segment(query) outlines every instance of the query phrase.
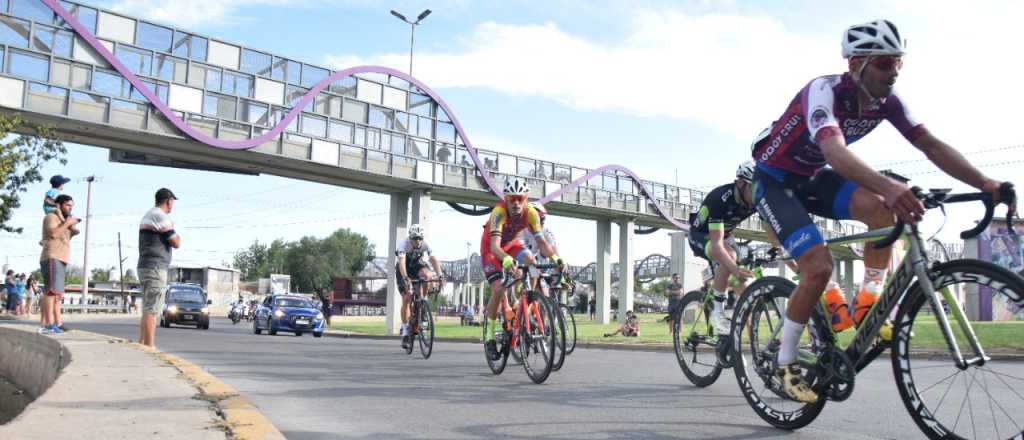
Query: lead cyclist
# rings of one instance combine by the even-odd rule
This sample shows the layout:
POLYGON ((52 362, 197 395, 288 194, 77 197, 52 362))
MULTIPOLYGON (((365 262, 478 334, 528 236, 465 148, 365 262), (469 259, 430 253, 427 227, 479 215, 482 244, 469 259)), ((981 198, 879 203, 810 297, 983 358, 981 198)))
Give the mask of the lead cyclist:
MULTIPOLYGON (((942 171, 962 182, 992 195, 995 201, 1008 203, 1011 216, 1016 210, 1016 200, 1000 200, 1000 189, 1006 183, 989 178, 966 160, 957 150, 937 138, 911 116, 903 100, 893 90, 903 64, 905 41, 894 24, 886 19, 850 26, 843 34, 842 54, 848 63, 848 71, 842 74, 821 76, 810 81, 792 100, 783 114, 755 144, 752 154, 757 164, 754 181, 756 206, 761 217, 769 224, 800 268, 800 281, 789 301, 782 329, 776 374, 780 377, 786 394, 795 400, 812 404, 820 397, 810 388, 796 361, 797 347, 813 308, 832 274, 833 260, 810 214, 836 219, 854 219, 864 222, 871 230, 894 225, 893 213, 907 224, 915 224, 923 215, 925 209, 908 185, 874 171, 845 147, 873 130, 883 119, 888 121, 915 147, 942 171)), ((877 249, 867 245, 864 256, 865 272, 862 287, 854 301, 854 323, 858 323, 883 290, 891 248, 877 249)), ((891 338, 891 325, 879 332, 883 340, 891 338)))

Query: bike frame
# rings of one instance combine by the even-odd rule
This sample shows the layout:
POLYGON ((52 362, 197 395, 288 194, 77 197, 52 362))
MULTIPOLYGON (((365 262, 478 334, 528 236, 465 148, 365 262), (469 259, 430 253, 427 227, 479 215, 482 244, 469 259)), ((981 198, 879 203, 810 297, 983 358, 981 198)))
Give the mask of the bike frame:
MULTIPOLYGON (((990 359, 985 353, 970 322, 965 316, 959 299, 946 287, 937 292, 928 273, 929 262, 917 226, 910 226, 910 233, 901 236, 909 246, 907 253, 888 280, 883 292, 869 310, 864 320, 857 329, 853 340, 844 350, 858 372, 868 365, 883 352, 886 346, 877 343, 878 333, 895 308, 907 302, 907 292, 916 279, 929 301, 944 338, 958 368, 965 369, 973 365, 981 365, 990 359), (975 356, 969 360, 965 358, 942 307, 943 299, 948 305, 954 319, 970 344, 975 356)), ((893 231, 891 227, 829 240, 828 245, 869 243, 883 239, 893 231)), ((828 344, 836 345, 836 334, 829 325, 819 325, 822 335, 828 344)), ((806 368, 816 363, 818 359, 813 354, 801 351, 800 361, 806 368)), ((819 316, 828 316, 820 300, 817 306, 819 316)), ((777 337, 777 328, 772 337, 777 337)))
POLYGON ((537 300, 532 298, 531 281, 531 277, 526 267, 522 265, 523 272, 523 276, 506 286, 501 312, 504 313, 505 308, 510 306, 512 292, 518 284, 521 290, 526 294, 520 294, 518 298, 519 300, 514 309, 514 314, 512 326, 512 334, 508 346, 511 349, 518 346, 520 332, 523 330, 523 322, 525 322, 525 330, 528 332, 532 331, 532 325, 529 319, 520 319, 530 313, 536 318, 538 327, 540 331, 544 331, 544 324, 541 318, 536 302, 537 300))
MULTIPOLYGON (((427 280, 417 279, 410 279, 410 283, 412 286, 412 296, 410 302, 410 314, 407 322, 410 326, 410 332, 412 329, 412 324, 419 325, 419 308, 424 297, 420 292, 420 286, 424 284, 428 285, 439 282, 437 279, 427 280)), ((428 297, 436 292, 428 287, 427 292, 428 297)))

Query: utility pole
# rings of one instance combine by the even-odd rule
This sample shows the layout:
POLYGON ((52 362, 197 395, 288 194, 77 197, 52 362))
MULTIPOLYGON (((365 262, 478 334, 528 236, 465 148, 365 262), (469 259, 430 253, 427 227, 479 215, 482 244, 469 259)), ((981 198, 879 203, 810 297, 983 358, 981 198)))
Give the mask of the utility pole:
POLYGON ((125 313, 130 313, 130 306, 125 295, 123 263, 126 259, 122 257, 121 235, 119 231, 117 235, 118 239, 119 269, 119 282, 121 293, 121 298, 124 304, 125 308, 125 313))
POLYGON ((412 76, 413 54, 414 39, 415 27, 432 12, 430 9, 426 9, 418 16, 414 22, 409 20, 403 15, 394 10, 389 11, 391 14, 406 23, 410 25, 411 30, 410 39, 410 48, 409 71, 409 75, 412 76))
POLYGON ((88 259, 89 239, 91 212, 91 188, 92 184, 96 179, 94 175, 85 178, 87 185, 87 200, 85 226, 84 237, 84 252, 82 284, 82 295, 81 304, 88 304, 89 288, 89 281, 90 273, 88 259))

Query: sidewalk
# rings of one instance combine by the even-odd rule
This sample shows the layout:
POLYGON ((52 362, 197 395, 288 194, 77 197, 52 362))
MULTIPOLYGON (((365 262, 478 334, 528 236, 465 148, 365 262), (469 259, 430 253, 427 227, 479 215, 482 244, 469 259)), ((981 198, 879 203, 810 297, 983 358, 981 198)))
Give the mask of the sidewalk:
MULTIPOLYGON (((200 392, 177 368, 161 358, 157 352, 147 350, 137 344, 81 331, 73 331, 54 337, 71 352, 71 361, 50 388, 11 422, 0 427, 0 439, 144 439, 154 440, 178 438, 201 439, 228 439, 227 425, 210 402, 196 399, 200 392)), ((34 322, 1 320, 0 327, 27 332, 35 332, 34 322)))

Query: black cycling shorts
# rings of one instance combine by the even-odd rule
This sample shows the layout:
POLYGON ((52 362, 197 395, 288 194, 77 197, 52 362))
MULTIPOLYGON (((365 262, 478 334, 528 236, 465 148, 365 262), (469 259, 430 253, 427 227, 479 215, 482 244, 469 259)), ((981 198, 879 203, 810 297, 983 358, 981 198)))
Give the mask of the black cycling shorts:
POLYGON ((720 264, 710 256, 710 241, 708 236, 700 232, 691 231, 688 237, 688 242, 691 250, 696 257, 704 259, 709 263, 711 269, 712 277, 720 264))
MULTIPOLYGON (((418 278, 420 270, 423 268, 430 268, 427 265, 419 262, 417 262, 406 266, 407 272, 411 277, 418 278)), ((403 295, 407 293, 406 290, 406 280, 402 275, 400 271, 396 265, 395 275, 399 291, 403 295)))
POLYGON ((859 186, 831 169, 823 169, 811 177, 801 176, 758 163, 754 178, 754 200, 761 218, 770 225, 789 255, 798 259, 806 250, 825 242, 810 214, 838 220, 851 218, 850 211, 852 196, 859 186))

